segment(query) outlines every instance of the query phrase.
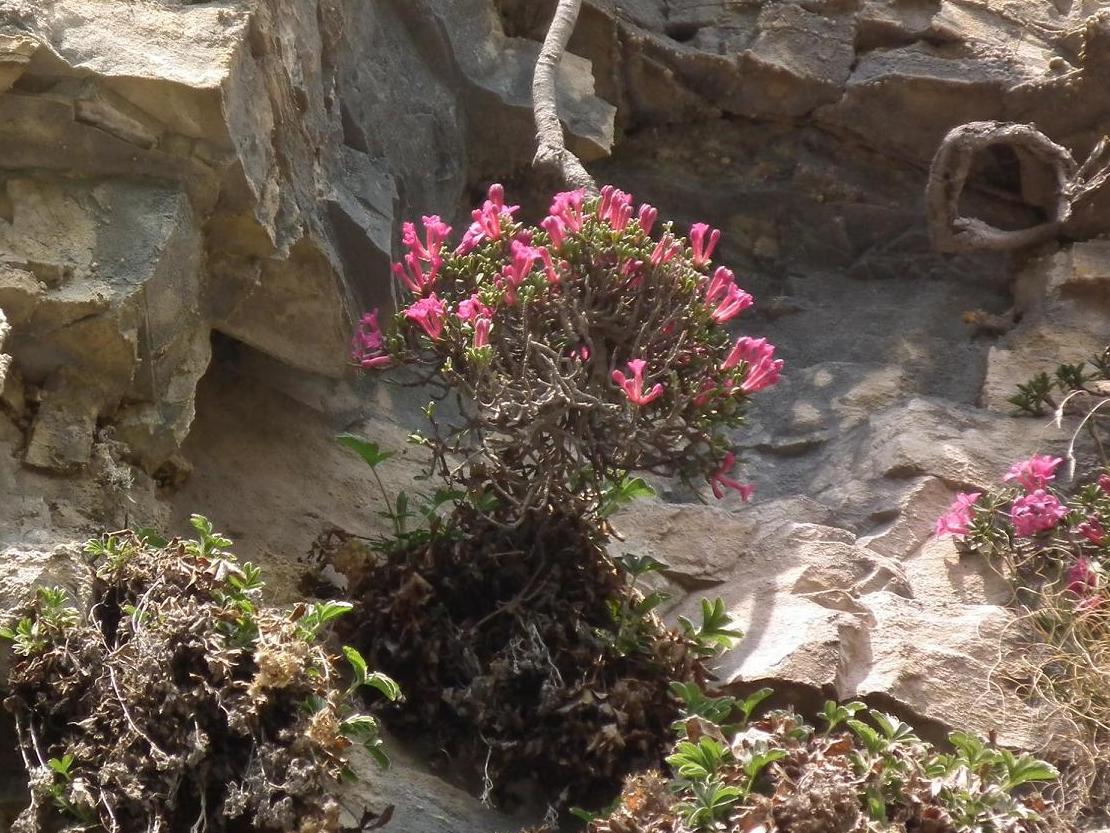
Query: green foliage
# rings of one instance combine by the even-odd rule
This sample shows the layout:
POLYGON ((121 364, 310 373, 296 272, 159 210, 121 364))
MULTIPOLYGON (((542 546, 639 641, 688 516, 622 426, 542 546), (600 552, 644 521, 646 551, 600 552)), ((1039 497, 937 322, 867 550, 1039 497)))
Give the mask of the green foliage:
POLYGON ((1088 361, 1071 364, 1060 363, 1051 376, 1045 372, 1038 373, 1024 384, 1018 384, 1016 393, 1007 400, 1020 411, 1029 415, 1042 416, 1048 410, 1055 410, 1058 406, 1055 395, 1066 395, 1079 391, 1095 392, 1088 387, 1093 382, 1110 380, 1110 347, 1088 361))
POLYGON ((642 497, 651 497, 655 495, 655 490, 640 477, 630 477, 627 472, 620 472, 617 479, 607 481, 602 492, 598 511, 598 515, 603 518, 608 518, 620 509, 642 497))
POLYGON ((68 631, 74 627, 78 620, 78 611, 70 604, 66 591, 59 587, 39 587, 37 591, 34 614, 20 617, 13 627, 0 627, 0 637, 11 641, 16 654, 26 658, 43 653, 54 643, 63 639, 68 631))
MULTIPOLYGON (((854 793, 856 809, 849 807, 839 830, 917 830, 925 819, 951 822, 935 829, 963 833, 1014 833, 1017 823, 1037 818, 1027 797, 1035 784, 1056 780, 1057 771, 1044 761, 995 746, 969 733, 954 732, 949 736, 954 752, 941 753, 920 739, 906 722, 856 701, 843 704, 827 701, 821 715, 829 728, 820 736, 790 711, 770 711, 757 718, 754 708, 769 695, 763 688, 744 704, 731 697, 711 697, 693 684, 672 684, 672 691, 683 700, 686 720, 674 724, 679 739, 667 760, 673 774, 668 788, 675 797, 662 804, 682 822, 658 820, 660 802, 644 801, 652 780, 630 783, 631 801, 610 812, 609 820, 593 819, 588 833, 615 833, 626 830, 665 830, 720 831, 771 829, 763 826, 775 814, 772 808, 808 783, 839 784, 854 793), (740 711, 745 722, 728 726, 723 722, 740 711), (871 820, 865 829, 851 814, 871 820), (789 761, 789 770, 774 766, 789 761)), ((810 800, 829 802, 829 795, 814 794, 810 800)))
POLYGON ((743 636, 743 632, 733 626, 734 622, 728 614, 722 599, 718 598, 712 601, 703 598, 700 603, 702 619, 700 626, 695 626, 687 617, 680 617, 679 622, 684 632, 696 645, 702 656, 714 656, 730 648, 743 636))

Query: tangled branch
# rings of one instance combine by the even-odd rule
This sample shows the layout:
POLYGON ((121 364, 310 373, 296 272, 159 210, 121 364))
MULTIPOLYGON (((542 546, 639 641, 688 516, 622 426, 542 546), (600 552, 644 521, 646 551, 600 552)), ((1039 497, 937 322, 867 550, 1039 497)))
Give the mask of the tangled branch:
POLYGON ((945 252, 1002 251, 1015 249, 1052 239, 1070 218, 1075 204, 1102 186, 1110 174, 1109 144, 1106 136, 1099 142, 1082 165, 1077 164, 1070 151, 1051 140, 1032 125, 984 121, 965 124, 952 129, 943 139, 931 163, 926 190, 927 215, 932 239, 936 248, 945 252), (1049 220, 1024 229, 1003 230, 976 218, 959 216, 959 201, 967 183, 975 154, 991 145, 1005 145, 1024 152, 1046 165, 1054 174, 1056 193, 1049 220))

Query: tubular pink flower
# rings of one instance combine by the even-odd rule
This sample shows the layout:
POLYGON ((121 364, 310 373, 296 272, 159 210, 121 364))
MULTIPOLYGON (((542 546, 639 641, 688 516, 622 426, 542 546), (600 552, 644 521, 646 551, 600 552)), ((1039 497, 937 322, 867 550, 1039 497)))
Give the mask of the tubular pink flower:
POLYGON ((640 205, 638 212, 638 221, 641 229, 646 236, 650 234, 658 215, 658 210, 649 204, 645 203, 640 205))
POLYGON ((1100 522, 1098 517, 1092 514, 1087 517, 1087 519, 1076 527, 1076 531, 1089 542, 1097 546, 1101 545, 1106 540, 1106 535, 1105 530, 1100 522))
POLYGON ((1101 474, 1099 477, 1097 482, 1098 488, 1106 494, 1110 495, 1110 474, 1101 474))
POLYGON ((587 344, 582 344, 570 351, 570 357, 578 361, 583 362, 588 361, 591 353, 587 344))
POLYGON ((433 292, 429 297, 418 300, 404 311, 405 317, 409 320, 417 323, 432 340, 438 340, 442 334, 444 324, 446 316, 446 309, 443 303, 433 292))
POLYGON ((465 299, 459 303, 456 315, 459 320, 465 322, 469 322, 480 316, 491 318, 493 314, 490 308, 482 303, 477 293, 473 293, 468 299, 465 299))
POLYGON ((1066 590, 1080 597, 1088 596, 1098 588, 1098 573, 1093 569, 1089 560, 1080 556, 1068 571, 1066 590))
POLYGON ((1031 537, 1054 528, 1067 514, 1067 509, 1059 502, 1057 498, 1040 488, 1015 500, 1010 513, 1015 532, 1018 537, 1031 537))
POLYGON ((744 310, 752 306, 755 300, 749 293, 740 289, 734 284, 730 283, 725 290, 726 296, 711 313, 712 321, 717 324, 722 324, 730 320, 744 310))
POLYGON ((1049 481, 1054 479, 1056 468, 1063 462, 1061 458, 1055 458, 1044 455, 1035 455, 1029 459, 1014 464, 1003 478, 1004 481, 1017 481, 1026 491, 1031 491, 1045 487, 1049 481))
POLYGON ((480 317, 475 320, 474 329, 473 347, 478 348, 489 347, 489 338, 491 326, 491 319, 484 317, 480 317))
POLYGON ((775 347, 767 342, 766 338, 754 339, 745 336, 738 339, 720 367, 722 371, 731 370, 743 362, 748 366, 739 389, 745 393, 754 393, 778 382, 784 362, 773 358, 775 347))
POLYGON ((633 376, 629 380, 620 370, 614 370, 612 374, 612 380, 621 387, 629 401, 638 406, 645 406, 656 400, 663 394, 664 386, 657 382, 646 395, 643 391, 643 375, 646 364, 645 360, 635 359, 626 363, 633 376))
POLYGON ((710 230, 708 225, 704 223, 696 223, 691 227, 690 234, 693 264, 697 268, 702 268, 708 264, 720 237, 720 231, 716 229, 710 230), (708 232, 708 240, 706 237, 708 232))
POLYGON ((721 265, 716 270, 706 289, 706 303, 711 304, 717 303, 728 295, 728 287, 734 284, 735 277, 733 271, 721 265))
POLYGON ((402 262, 393 264, 392 270, 397 278, 415 295, 423 295, 434 286, 438 272, 442 264, 442 259, 436 256, 429 263, 427 272, 425 272, 421 261, 415 253, 411 252, 405 255, 402 262))
POLYGON ((504 202, 504 188, 496 183, 489 187, 488 196, 481 208, 474 210, 471 214, 473 221, 455 251, 456 255, 463 255, 468 253, 484 240, 500 240, 502 219, 512 221, 513 214, 518 210, 520 206, 506 206, 504 202))
POLYGON ((972 513, 972 509, 981 494, 976 491, 971 493, 958 493, 948 511, 937 520, 934 532, 935 537, 939 538, 948 535, 963 537, 968 534, 972 513))
POLYGON ((577 189, 572 191, 558 193, 554 197, 549 210, 550 215, 561 222, 565 229, 575 233, 581 231, 583 220, 583 204, 585 196, 585 189, 577 189))
POLYGON ((610 185, 606 185, 601 190, 601 196, 597 208, 597 216, 608 223, 614 230, 619 232, 625 229, 632 216, 632 196, 610 185))
POLYGON ((541 257, 541 250, 524 244, 514 239, 510 246, 511 262, 503 268, 501 283, 504 289, 506 299, 510 305, 515 303, 517 291, 534 266, 535 261, 541 257))
POLYGON ((560 283, 560 275, 556 269, 551 255, 547 248, 541 247, 537 249, 544 268, 548 283, 554 285, 560 283))
POLYGON ((451 227, 442 222, 438 215, 422 216, 422 222, 425 232, 425 240, 421 241, 416 232, 414 224, 408 221, 402 224, 402 240, 405 246, 409 248, 410 252, 422 261, 431 262, 438 259, 444 242, 451 231, 451 227))
POLYGON ((742 484, 729 476, 735 464, 735 454, 731 451, 726 454, 717 470, 710 475, 709 480, 714 496, 719 500, 724 498, 726 488, 738 492, 742 501, 746 502, 750 500, 754 492, 754 486, 746 484, 742 484))
POLYGON ((551 245, 558 249, 564 245, 567 227, 563 220, 556 216, 548 216, 541 221, 541 225, 547 233, 551 241, 551 245))
POLYGON ((670 233, 662 235, 664 236, 657 242, 650 259, 653 266, 659 266, 668 262, 676 256, 681 251, 681 247, 670 233))
POLYGON ((392 363, 392 358, 385 352, 384 337, 378 322, 379 310, 375 309, 362 316, 352 342, 351 349, 351 360, 363 368, 377 368, 386 366, 392 363))

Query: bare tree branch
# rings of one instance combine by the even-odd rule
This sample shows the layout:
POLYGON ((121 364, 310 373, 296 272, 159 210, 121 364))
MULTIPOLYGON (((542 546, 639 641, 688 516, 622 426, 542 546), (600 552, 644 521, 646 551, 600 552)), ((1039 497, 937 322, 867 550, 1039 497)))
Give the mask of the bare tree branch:
POLYGON ((557 107, 557 71, 577 21, 582 0, 559 0, 556 9, 536 63, 532 91, 537 143, 537 149, 533 162, 534 167, 551 170, 571 189, 584 188, 591 197, 599 194, 596 182, 586 170, 577 156, 567 149, 557 107))

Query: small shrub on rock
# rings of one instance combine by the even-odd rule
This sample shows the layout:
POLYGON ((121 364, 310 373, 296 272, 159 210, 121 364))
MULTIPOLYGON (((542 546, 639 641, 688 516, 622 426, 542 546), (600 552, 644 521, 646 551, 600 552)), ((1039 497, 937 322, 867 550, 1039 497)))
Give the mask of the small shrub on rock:
POLYGON ((1102 810, 1110 796, 1110 758, 1105 751, 1110 732, 1110 461, 1106 455, 1108 437, 1105 427, 1110 396, 1106 378, 1110 363, 1110 350, 1090 362, 1060 366, 1052 379, 1045 373, 1022 385, 1012 401, 1026 411, 1036 414, 1048 406, 1062 414, 1079 404, 1079 424, 1065 458, 1039 454, 1015 463, 993 489, 959 494, 935 527, 937 535, 955 537, 961 550, 988 558, 1011 583, 1029 643, 1018 663, 1013 681, 1033 699, 1051 704, 1073 723, 1089 750, 1080 755, 1062 748, 1058 753, 1072 761, 1064 772, 1066 784, 1061 804, 1066 806, 1065 818, 1102 810), (1077 440, 1087 437, 1101 465, 1079 467, 1072 478, 1077 440))
POLYGON ((331 621, 350 609, 349 603, 298 604, 291 612, 261 605, 261 572, 248 563, 239 564, 207 520, 194 515, 199 540, 166 542, 128 531, 104 536, 87 544, 94 581, 88 610, 78 610, 60 589, 47 588, 2 631, 14 646, 5 705, 14 715, 21 752, 28 771, 31 803, 12 828, 22 833, 68 828, 101 829, 114 833, 150 833, 154 831, 336 831, 339 827, 339 806, 329 793, 337 778, 347 775, 351 744, 362 743, 384 764, 376 719, 353 708, 352 691, 367 685, 394 699, 400 694, 392 680, 370 671, 357 651, 345 649, 354 681, 347 687, 323 639, 331 621))
POLYGON ((772 711, 750 721, 751 703, 698 694, 676 726, 679 738, 670 757, 671 776, 653 770, 628 779, 617 810, 589 821, 588 833, 687 833, 694 831, 756 831, 763 833, 868 833, 878 831, 945 833, 1016 833, 1043 829, 1036 810, 1044 804, 1034 785, 1057 777, 1048 763, 1002 749, 967 733, 951 733, 952 752, 938 752, 895 717, 866 707, 861 703, 826 703, 821 733, 790 711, 772 711), (742 715, 739 723, 723 725, 704 715, 712 712, 742 715))
MULTIPOLYGON (((648 559, 610 560, 608 518, 619 505, 650 490, 638 474, 648 472, 708 483, 718 499, 733 490, 747 501, 753 489, 732 477, 737 458, 727 432, 741 424, 749 396, 777 382, 783 364, 765 339, 731 336, 724 327, 754 302, 727 267, 711 264, 720 233, 698 223, 684 239, 667 223, 656 233, 657 210, 610 186, 593 200, 580 190, 555 195, 548 215, 535 227, 518 221, 500 186, 493 186, 457 246, 448 246, 451 229, 434 215, 402 227, 407 254, 393 269, 407 299, 386 327, 376 310, 364 316, 352 347, 355 364, 368 369, 408 364, 443 397, 456 392, 457 411, 445 419, 429 406, 432 430, 421 437, 446 488, 431 504, 453 506, 442 521, 434 511, 415 512, 432 520, 428 529, 408 530, 409 501, 383 494, 395 529, 354 589, 364 613, 351 638, 410 692, 409 705, 392 722, 417 730, 437 727, 436 744, 480 774, 487 794, 500 792, 511 780, 532 779, 552 804, 609 799, 628 771, 661 763, 677 707, 668 682, 698 683, 707 677, 703 662, 735 638, 722 606, 707 603, 704 622, 677 632, 664 627, 653 612, 665 597, 639 589, 636 579, 660 566, 648 559)), ((386 457, 366 440, 344 437, 343 441, 374 467, 386 457)))

